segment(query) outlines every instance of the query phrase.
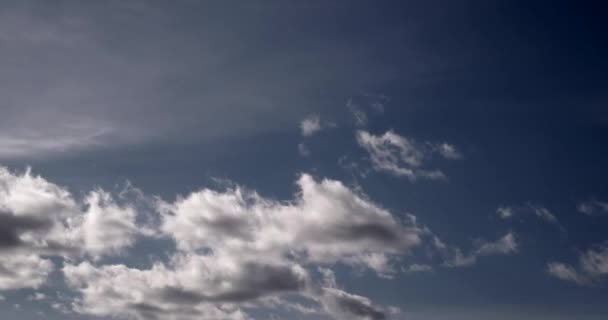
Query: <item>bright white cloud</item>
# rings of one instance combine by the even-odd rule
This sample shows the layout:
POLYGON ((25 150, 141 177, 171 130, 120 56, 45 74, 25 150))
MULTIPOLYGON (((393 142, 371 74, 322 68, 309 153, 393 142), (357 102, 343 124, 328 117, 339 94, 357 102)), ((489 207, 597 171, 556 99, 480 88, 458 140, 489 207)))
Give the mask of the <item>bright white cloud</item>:
POLYGON ((239 187, 222 193, 206 189, 194 193, 173 203, 160 203, 160 210, 163 214, 162 231, 175 239, 180 250, 195 250, 204 248, 243 255, 261 255, 278 258, 288 254, 294 254, 304 261, 319 263, 330 263, 341 262, 365 265, 377 270, 385 269, 387 256, 406 252, 420 243, 421 230, 411 221, 407 224, 398 221, 386 210, 357 194, 338 181, 328 180, 316 181, 310 175, 304 174, 297 181, 300 190, 295 200, 288 202, 278 202, 239 187))

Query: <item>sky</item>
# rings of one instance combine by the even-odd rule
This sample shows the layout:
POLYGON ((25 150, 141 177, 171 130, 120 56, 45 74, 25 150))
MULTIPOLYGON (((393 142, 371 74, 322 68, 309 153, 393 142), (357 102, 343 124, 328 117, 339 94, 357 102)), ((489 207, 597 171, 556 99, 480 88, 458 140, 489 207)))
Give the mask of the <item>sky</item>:
POLYGON ((283 320, 333 320, 606 319, 608 315, 608 77, 605 7, 592 1, 203 1, 188 0, 1 1, 0 5, 0 319, 141 320, 283 320))

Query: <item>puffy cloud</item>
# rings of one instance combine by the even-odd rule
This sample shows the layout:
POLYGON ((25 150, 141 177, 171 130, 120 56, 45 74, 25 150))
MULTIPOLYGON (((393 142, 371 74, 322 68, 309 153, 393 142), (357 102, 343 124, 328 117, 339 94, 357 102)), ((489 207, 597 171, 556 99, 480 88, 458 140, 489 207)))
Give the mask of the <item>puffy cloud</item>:
MULTIPOLYGON (((301 174, 296 183, 298 190, 290 201, 281 201, 268 198, 236 184, 222 191, 202 189, 170 202, 157 198, 152 204, 155 217, 141 216, 126 191, 115 197, 100 189, 89 192, 83 199, 75 199, 68 190, 30 173, 16 174, 2 168, 0 172, 0 251, 0 290, 41 287, 54 269, 53 257, 63 258, 63 274, 68 287, 77 293, 74 302, 64 299, 56 310, 129 319, 250 319, 249 309, 278 307, 308 314, 325 314, 337 319, 384 319, 395 313, 395 309, 375 305, 368 298, 343 291, 337 286, 335 277, 328 267, 337 264, 372 270, 382 277, 392 277, 399 268, 394 265, 401 257, 421 244, 431 231, 418 225, 414 216, 398 217, 371 200, 358 189, 352 189, 337 180, 313 178, 310 174, 301 174), (173 239, 177 250, 170 253, 169 261, 157 260, 150 267, 138 268, 117 262, 110 265, 102 265, 101 257, 119 254, 134 244, 139 235, 151 235, 156 231, 155 236, 173 239), (322 278, 320 284, 307 270, 317 266, 322 278)), ((436 245, 452 266, 471 265, 479 255, 507 254, 518 250, 513 235, 509 234, 494 242, 481 242, 476 250, 466 256, 458 248, 436 245)), ((412 264, 406 272, 428 271, 431 266, 412 264)))
POLYGON ((608 203, 606 202, 595 200, 590 200, 585 202, 581 203, 577 206, 577 210, 580 212, 589 216, 594 216, 608 214, 608 203))
POLYGON ((35 176, 28 170, 22 174, 15 174, 0 166, 0 249, 2 253, 0 280, 0 289, 35 287, 40 286, 54 267, 52 261, 41 256, 55 256, 74 258, 86 255, 96 257, 118 253, 133 243, 137 231, 134 225, 135 213, 134 209, 117 205, 109 194, 101 190, 93 191, 81 202, 76 201, 68 190, 52 183, 39 176, 35 176))
POLYGON ((548 273, 562 280, 574 282, 579 285, 593 285, 602 281, 608 276, 608 242, 594 246, 585 252, 584 252, 579 255, 579 266, 578 270, 571 266, 562 263, 554 262, 548 263, 547 269, 548 273))
POLYGON ((81 229, 85 250, 89 253, 95 256, 120 253, 122 249, 130 246, 134 243, 136 235, 138 231, 135 225, 136 213, 135 209, 131 207, 121 207, 116 204, 109 193, 99 190, 90 193, 84 202, 88 205, 88 209, 84 215, 84 219, 81 229))
POLYGON ((375 135, 363 130, 359 130, 356 134, 356 139, 359 145, 369 153, 372 166, 374 170, 386 172, 392 175, 406 177, 412 181, 419 178, 434 179, 441 179, 445 178, 444 173, 436 169, 429 169, 425 168, 425 164, 434 152, 438 152, 444 157, 450 159, 455 159, 461 157, 454 147, 448 144, 441 144, 437 146, 430 144, 419 144, 413 140, 400 135, 390 130, 381 135, 375 135), (430 149, 427 145, 431 145, 430 149))
POLYGON ((54 265, 50 260, 42 258, 33 254, 0 254, 0 290, 5 290, 27 288, 38 288, 46 282, 48 276, 54 269, 54 265))
POLYGON ((162 231, 176 240, 179 249, 186 250, 210 249, 214 251, 233 252, 243 255, 255 255, 278 259, 286 255, 293 255, 302 261, 317 263, 331 263, 340 262, 365 265, 381 272, 385 270, 387 256, 403 253, 420 243, 422 231, 413 220, 400 222, 392 216, 390 212, 351 190, 338 181, 326 179, 317 181, 307 174, 302 174, 297 182, 300 191, 291 202, 281 202, 265 198, 256 193, 239 187, 221 192, 205 189, 191 194, 172 203, 159 203, 159 209, 163 215, 162 231))
POLYGON ((258 299, 277 294, 288 292, 298 292, 304 290, 308 283, 308 274, 303 268, 296 264, 266 263, 236 256, 219 254, 208 255, 186 254, 176 254, 168 264, 158 263, 146 270, 133 269, 124 265, 94 266, 86 261, 77 265, 66 265, 63 270, 69 286, 79 291, 83 298, 76 303, 76 311, 102 316, 134 317, 140 319, 246 319, 250 318, 240 309, 239 304, 245 302, 251 303, 258 299))

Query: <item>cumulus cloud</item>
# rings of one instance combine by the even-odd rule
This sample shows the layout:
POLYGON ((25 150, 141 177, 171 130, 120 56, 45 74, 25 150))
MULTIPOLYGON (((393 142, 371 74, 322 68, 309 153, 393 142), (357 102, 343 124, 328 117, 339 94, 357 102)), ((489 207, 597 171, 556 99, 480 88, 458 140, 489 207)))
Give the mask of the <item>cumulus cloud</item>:
POLYGON ((54 270, 54 266, 51 260, 42 258, 34 254, 0 254, 0 290, 6 290, 28 288, 38 288, 45 283, 50 273, 54 270))
POLYGON ((0 288, 37 287, 44 283, 48 275, 54 268, 53 262, 41 256, 57 256, 67 258, 74 258, 86 255, 97 257, 119 253, 134 242, 134 237, 137 231, 134 225, 135 209, 117 205, 111 196, 102 190, 93 191, 82 201, 77 201, 68 190, 52 183, 39 176, 35 176, 28 170, 22 174, 11 173, 8 169, 0 167, 0 219, 1 225, 0 248, 3 252, 0 262, 0 288))
MULTIPOLYGON (((149 204, 156 217, 143 217, 131 196, 144 197, 139 190, 129 187, 115 197, 101 189, 93 190, 80 199, 75 198, 70 191, 30 172, 16 173, 0 168, 0 251, 0 290, 41 288, 55 269, 55 257, 63 260, 62 273, 67 285, 76 295, 52 307, 61 311, 130 319, 251 319, 250 309, 279 307, 308 314, 324 314, 336 319, 385 319, 398 312, 394 308, 375 305, 370 299, 340 289, 330 268, 337 264, 372 271, 382 277, 393 277, 397 271, 418 272, 431 270, 429 265, 411 264, 405 269, 394 265, 421 244, 431 234, 427 227, 420 226, 413 215, 397 216, 370 199, 359 189, 351 189, 338 180, 316 178, 302 173, 296 181, 297 190, 292 199, 283 201, 265 197, 252 190, 232 183, 224 190, 201 189, 169 202, 155 197, 149 204), (135 266, 117 262, 105 265, 102 257, 119 255, 134 244, 140 234, 174 240, 176 250, 168 252, 167 259, 155 259, 150 266, 135 266), (310 274, 316 267, 322 277, 321 281, 310 274), (293 296, 307 303, 290 301, 293 296)), ((451 266, 471 265, 479 255, 508 254, 517 251, 514 235, 508 234, 495 242, 480 242, 475 250, 466 256, 457 248, 436 243, 451 266)), ((34 295, 31 299, 38 300, 42 295, 34 295)))
POLYGON ((271 306, 281 300, 281 307, 306 313, 325 313, 337 319, 385 319, 389 313, 385 308, 372 304, 368 298, 348 293, 336 287, 335 278, 329 269, 322 268, 325 275, 322 283, 314 282, 307 269, 311 266, 342 264, 373 270, 383 277, 393 274, 392 258, 406 253, 421 243, 421 236, 425 231, 417 225, 413 216, 398 219, 385 209, 336 180, 325 179, 317 180, 307 174, 302 174, 296 182, 299 190, 291 201, 280 201, 264 197, 242 186, 234 185, 223 191, 200 189, 170 203, 159 199, 155 206, 161 217, 159 231, 175 241, 177 249, 168 262, 157 262, 149 269, 139 269, 120 264, 99 266, 89 262, 67 263, 62 270, 69 287, 79 293, 79 297, 74 305, 77 312, 102 316, 143 319, 250 319, 247 310, 271 306), (290 295, 295 295, 315 303, 318 307, 307 307, 284 299, 290 295))
POLYGON ((428 272, 433 270, 433 267, 429 265, 425 264, 412 264, 410 265, 402 268, 402 271, 406 273, 411 273, 428 272))
POLYGON ((302 174, 297 182, 300 191, 292 201, 282 202, 265 198, 256 193, 239 187, 221 192, 205 189, 191 194, 172 203, 159 203, 159 209, 163 216, 162 231, 176 240, 179 250, 210 249, 225 252, 234 252, 240 255, 262 255, 277 258, 287 255, 294 255, 303 261, 318 263, 332 263, 339 262, 364 265, 382 272, 387 265, 383 259, 394 254, 402 254, 420 243, 422 230, 412 221, 398 221, 390 212, 351 190, 339 181, 326 179, 318 181, 308 174, 302 174))
POLYGON ((586 286, 590 285, 594 285, 603 281, 608 275, 608 243, 605 242, 594 246, 586 251, 579 254, 578 262, 579 266, 578 268, 562 263, 556 262, 552 262, 548 263, 547 268, 548 273, 562 280, 573 282, 577 284, 586 286))
POLYGON ((580 203, 577 207, 577 210, 582 213, 589 216, 595 216, 608 214, 608 204, 607 202, 599 201, 594 199, 584 202, 580 203))
POLYGON ((79 291, 83 297, 76 303, 76 311, 101 316, 133 317, 140 319, 250 319, 239 307, 239 303, 249 301, 284 292, 297 292, 304 289, 308 282, 308 273, 297 264, 286 264, 258 261, 231 255, 216 254, 212 255, 176 254, 168 264, 157 263, 149 269, 143 270, 130 268, 124 265, 95 266, 87 262, 76 265, 66 265, 63 270, 69 286, 79 291))
POLYGON ((374 170, 386 172, 392 175, 405 177, 413 181, 419 178, 434 179, 441 179, 445 178, 445 174, 441 171, 437 169, 430 169, 424 167, 434 151, 438 151, 444 157, 450 159, 455 159, 461 157, 452 145, 444 144, 439 146, 444 146, 438 149, 435 147, 428 148, 425 144, 420 144, 413 140, 400 135, 390 130, 381 135, 375 135, 363 130, 359 130, 356 134, 356 139, 359 145, 369 153, 371 163, 374 170))

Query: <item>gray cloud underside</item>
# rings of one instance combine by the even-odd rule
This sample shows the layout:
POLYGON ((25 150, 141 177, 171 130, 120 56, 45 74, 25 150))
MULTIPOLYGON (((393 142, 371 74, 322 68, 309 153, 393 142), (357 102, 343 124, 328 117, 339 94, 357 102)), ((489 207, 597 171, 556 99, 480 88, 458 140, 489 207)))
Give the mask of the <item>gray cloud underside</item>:
POLYGON ((363 194, 349 188, 338 180, 318 179, 303 173, 296 182, 298 190, 291 201, 281 201, 263 197, 254 191, 237 185, 222 191, 199 189, 170 203, 158 197, 149 197, 131 186, 116 197, 99 188, 78 200, 67 190, 27 171, 19 175, 0 167, 0 195, 1 249, 12 254, 0 254, 0 291, 44 286, 51 271, 61 270, 69 288, 75 292, 77 297, 71 306, 73 312, 122 318, 151 319, 250 319, 247 310, 268 307, 273 302, 293 294, 314 304, 311 308, 283 301, 283 307, 307 313, 322 313, 338 319, 386 319, 397 310, 375 305, 367 298, 338 289, 334 281, 319 282, 312 268, 319 266, 331 267, 337 264, 370 270, 383 277, 393 277, 399 260, 434 236, 436 252, 446 257, 445 265, 468 266, 478 255, 509 254, 518 251, 514 236, 511 232, 495 242, 481 242, 474 252, 465 257, 458 248, 441 243, 428 228, 418 224, 414 215, 398 217, 363 194), (139 240, 148 237, 172 239, 177 249, 169 254, 169 261, 155 261, 150 268, 136 268, 121 264, 102 264, 103 257, 121 256, 139 240), (59 267, 49 257, 61 258, 63 266, 59 267), (140 200, 129 199, 125 194, 130 192, 140 200), (148 204, 143 211, 140 202, 148 204))

